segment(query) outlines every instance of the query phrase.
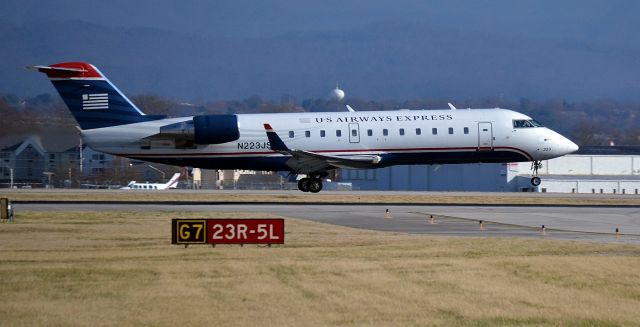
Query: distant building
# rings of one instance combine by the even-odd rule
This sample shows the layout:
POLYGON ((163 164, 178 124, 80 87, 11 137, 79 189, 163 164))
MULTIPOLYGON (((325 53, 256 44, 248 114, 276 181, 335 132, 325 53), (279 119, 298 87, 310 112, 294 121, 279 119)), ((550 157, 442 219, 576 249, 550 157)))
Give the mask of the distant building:
MULTIPOLYGON (((583 147, 577 153, 542 162, 544 166, 538 171, 543 183, 535 191, 546 192, 569 193, 613 194, 639 194, 640 188, 640 147, 608 146, 600 147, 583 147)), ((521 187, 526 187, 526 176, 517 176, 517 184, 521 187)), ((522 170, 526 169, 526 163, 519 163, 518 169, 522 170)))
POLYGON ((29 137, 23 141, 7 147, 0 150, 0 178, 5 182, 25 185, 30 184, 44 183, 45 179, 44 173, 49 167, 47 164, 48 155, 39 140, 33 137, 29 137))
POLYGON ((48 135, 44 137, 31 136, 20 139, 15 139, 13 144, 0 149, 0 187, 22 187, 27 186, 44 187, 67 187, 72 186, 72 180, 89 180, 111 168, 114 156, 98 152, 86 146, 80 147, 79 140, 65 136, 48 135))
POLYGON ((538 171, 543 183, 537 187, 530 185, 531 171, 531 162, 499 164, 420 165, 406 166, 396 166, 379 169, 358 170, 342 169, 339 178, 343 182, 351 182, 354 189, 367 190, 453 191, 519 192, 523 191, 583 193, 624 194, 637 194, 640 187, 640 147, 582 147, 577 153, 541 162, 544 166, 538 171))
MULTIPOLYGON (((283 187, 284 179, 281 175, 273 172, 269 172, 248 170, 217 170, 217 176, 215 184, 215 188, 222 189, 280 189, 283 187)), ((203 182, 203 188, 213 188, 211 184, 203 182)))

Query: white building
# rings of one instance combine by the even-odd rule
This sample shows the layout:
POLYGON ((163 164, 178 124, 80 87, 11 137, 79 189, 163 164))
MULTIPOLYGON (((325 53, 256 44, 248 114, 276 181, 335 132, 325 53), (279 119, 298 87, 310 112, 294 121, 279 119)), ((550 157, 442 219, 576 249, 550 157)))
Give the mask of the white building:
POLYGON ((531 162, 500 164, 423 165, 399 166, 368 170, 342 170, 340 181, 351 182, 354 189, 367 190, 402 190, 425 191, 487 191, 491 192, 528 191, 573 193, 638 194, 640 187, 640 147, 582 147, 577 153, 541 162, 543 166, 538 172, 543 182, 537 188, 530 184, 531 162))
MULTIPOLYGON (((628 194, 639 194, 640 186, 640 147, 585 147, 577 153, 550 160, 543 161, 543 167, 538 171, 543 183, 536 190, 542 192, 575 193, 628 194)), ((517 176, 519 187, 527 187, 528 178, 517 176)), ((518 170, 523 171, 529 168, 530 163, 518 163, 518 170)))

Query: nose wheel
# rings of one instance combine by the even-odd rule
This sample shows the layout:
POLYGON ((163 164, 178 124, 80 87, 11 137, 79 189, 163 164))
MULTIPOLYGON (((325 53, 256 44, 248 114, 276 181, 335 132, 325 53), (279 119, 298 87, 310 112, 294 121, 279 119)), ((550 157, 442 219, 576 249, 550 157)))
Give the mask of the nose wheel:
POLYGON ((533 186, 539 186, 541 183, 541 179, 539 177, 535 176, 533 177, 532 177, 530 181, 533 186))
POLYGON ((533 186, 539 186, 541 183, 541 179, 537 176, 538 174, 538 169, 542 168, 542 164, 541 161, 534 161, 532 164, 532 169, 533 173, 532 174, 533 176, 530 181, 533 186))

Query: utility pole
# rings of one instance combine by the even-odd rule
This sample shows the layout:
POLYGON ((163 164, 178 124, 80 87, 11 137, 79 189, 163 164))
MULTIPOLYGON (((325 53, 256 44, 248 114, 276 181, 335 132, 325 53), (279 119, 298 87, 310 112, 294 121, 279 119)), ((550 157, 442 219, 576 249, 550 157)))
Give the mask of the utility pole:
POLYGON ((82 139, 80 136, 79 143, 79 160, 80 176, 83 176, 83 146, 82 139))
POLYGON ((13 189, 14 185, 14 169, 12 168, 10 168, 10 188, 13 189))

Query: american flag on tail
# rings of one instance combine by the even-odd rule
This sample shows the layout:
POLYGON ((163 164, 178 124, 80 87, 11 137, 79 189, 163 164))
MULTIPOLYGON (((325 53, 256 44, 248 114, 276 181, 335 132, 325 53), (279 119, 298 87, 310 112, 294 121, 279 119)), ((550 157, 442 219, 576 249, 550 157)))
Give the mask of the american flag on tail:
POLYGON ((108 96, 107 92, 102 94, 82 94, 82 106, 83 110, 104 109, 108 109, 108 96))

